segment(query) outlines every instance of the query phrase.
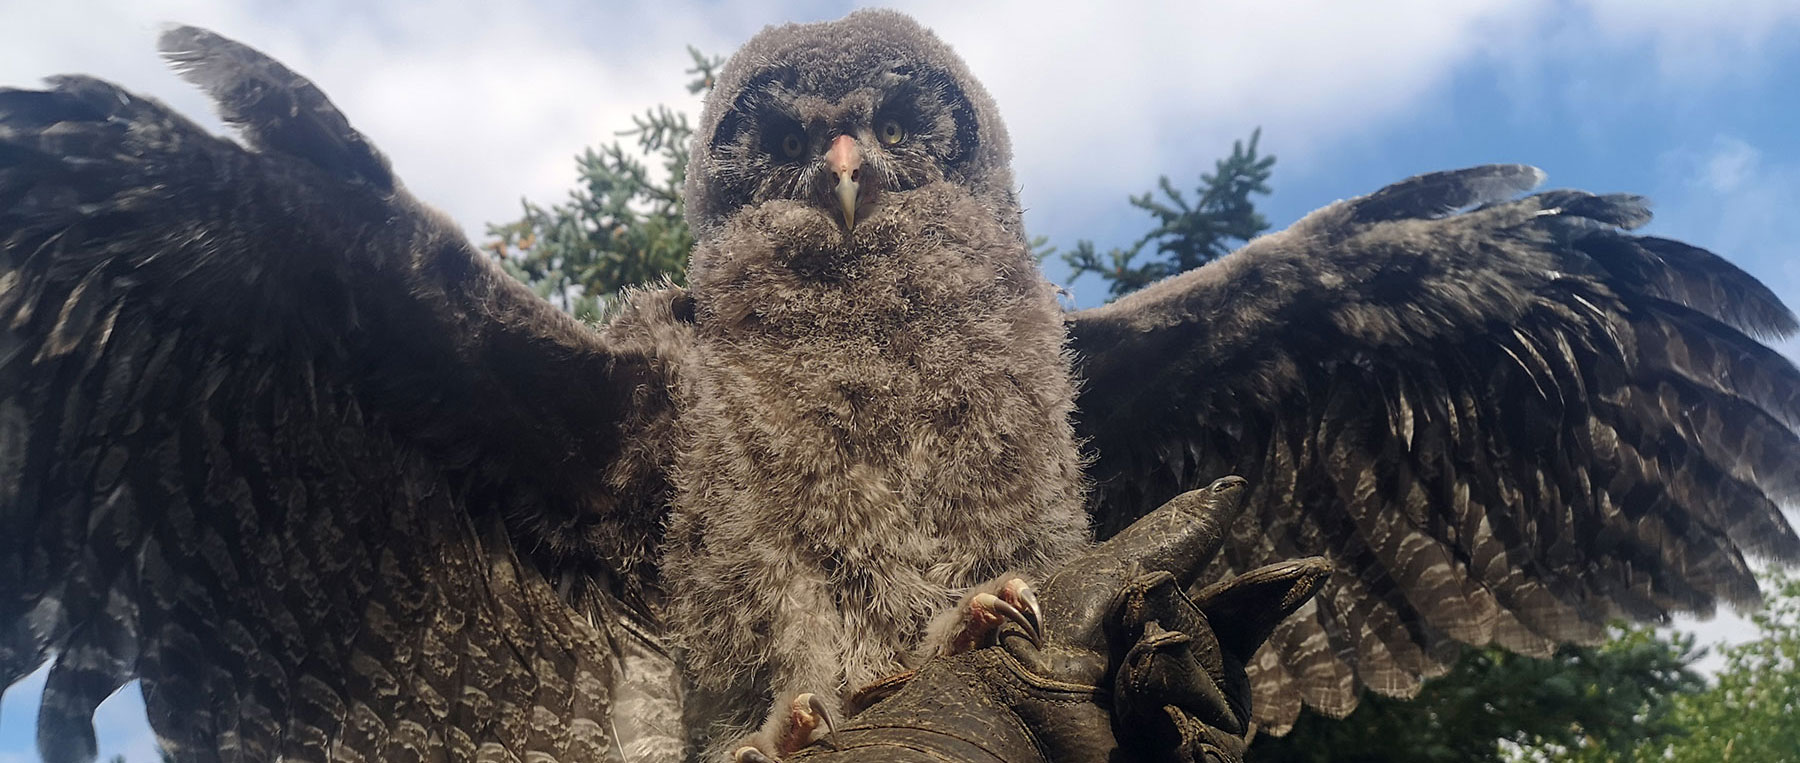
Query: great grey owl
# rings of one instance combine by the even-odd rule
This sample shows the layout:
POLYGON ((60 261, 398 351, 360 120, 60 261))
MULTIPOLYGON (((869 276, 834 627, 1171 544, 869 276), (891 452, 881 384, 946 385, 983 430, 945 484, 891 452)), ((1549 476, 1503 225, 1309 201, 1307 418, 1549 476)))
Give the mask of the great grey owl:
POLYGON ((1409 696, 1466 642, 1544 654, 1560 641, 1594 642, 1612 616, 1654 619, 1759 597, 1743 554, 1800 557, 1800 543, 1774 503, 1800 495, 1800 371, 1754 338, 1788 335, 1796 320, 1762 284, 1706 250, 1628 232, 1649 218, 1639 198, 1556 191, 1515 198, 1542 179, 1531 167, 1492 166, 1420 176, 1320 210, 1222 260, 1098 309, 1063 314, 1028 253, 998 112, 959 60, 929 33, 894 12, 860 12, 834 23, 769 28, 733 57, 708 100, 689 166, 688 219, 697 236, 689 286, 641 289, 598 331, 561 314, 503 272, 398 184, 385 161, 311 84, 250 49, 191 27, 166 33, 162 50, 243 135, 243 145, 215 137, 163 106, 89 77, 55 78, 46 91, 0 91, 0 685, 53 660, 38 731, 47 760, 92 755, 91 709, 122 683, 141 677, 153 727, 177 759, 616 759, 651 726, 676 734, 677 711, 652 699, 618 708, 663 644, 681 667, 690 735, 717 745, 749 730, 790 691, 836 697, 909 664, 930 621, 981 582, 1042 569, 1183 490, 1232 472, 1250 477, 1249 505, 1205 580, 1312 553, 1336 564, 1320 596, 1281 626, 1250 668, 1258 723, 1282 734, 1302 707, 1347 714, 1363 689, 1409 696))

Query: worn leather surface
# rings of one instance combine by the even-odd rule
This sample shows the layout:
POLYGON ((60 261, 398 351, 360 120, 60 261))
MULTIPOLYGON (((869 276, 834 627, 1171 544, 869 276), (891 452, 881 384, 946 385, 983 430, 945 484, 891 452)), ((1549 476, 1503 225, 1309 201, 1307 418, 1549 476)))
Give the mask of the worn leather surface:
POLYGON ((1322 559, 1305 559, 1262 568, 1206 590, 1198 603, 1186 593, 1194 578, 1223 542, 1224 530, 1241 510, 1246 481, 1229 476, 1174 499, 1107 542, 1068 563, 1037 586, 1045 633, 1041 649, 1013 624, 1001 628, 997 645, 927 663, 902 688, 842 724, 835 738, 809 747, 791 758, 836 763, 871 761, 1002 761, 1006 763, 1114 761, 1241 761, 1250 717, 1249 690, 1243 665, 1279 621, 1310 598, 1327 571, 1322 559))

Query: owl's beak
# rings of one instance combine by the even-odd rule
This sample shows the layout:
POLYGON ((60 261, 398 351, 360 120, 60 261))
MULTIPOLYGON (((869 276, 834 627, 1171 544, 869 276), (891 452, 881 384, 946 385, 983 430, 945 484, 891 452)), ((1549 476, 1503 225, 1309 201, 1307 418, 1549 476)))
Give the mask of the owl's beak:
POLYGON ((862 187, 861 169, 863 162, 862 154, 854 139, 848 135, 839 135, 831 144, 825 156, 827 168, 836 175, 835 196, 840 205, 841 213, 847 230, 854 228, 862 187))

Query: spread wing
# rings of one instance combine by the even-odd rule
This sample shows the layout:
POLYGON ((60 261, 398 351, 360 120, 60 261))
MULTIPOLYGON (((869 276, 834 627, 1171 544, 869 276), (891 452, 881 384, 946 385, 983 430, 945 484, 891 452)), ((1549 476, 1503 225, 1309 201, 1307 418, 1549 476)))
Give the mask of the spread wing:
POLYGON ((385 760, 609 758, 610 651, 603 617, 636 615, 650 563, 661 445, 637 436, 665 425, 669 372, 648 329, 600 335, 561 314, 485 261, 454 227, 401 190, 386 162, 311 84, 245 46, 187 27, 165 34, 162 47, 185 76, 211 93, 249 148, 211 135, 160 105, 91 78, 58 78, 47 91, 0 90, 0 687, 53 660, 38 726, 46 760, 92 759, 92 708, 126 681, 140 676, 154 729, 179 760, 385 760))
POLYGON ((1542 178, 1532 167, 1494 166, 1420 176, 1314 213, 1284 232, 1258 239, 1227 258, 1069 319, 1083 377, 1079 429, 1093 447, 1096 517, 1105 535, 1179 491, 1231 472, 1249 477, 1256 493, 1209 578, 1311 553, 1330 556, 1336 569, 1320 596, 1278 630, 1252 666, 1257 720, 1283 734, 1304 704, 1334 716, 1352 711, 1362 688, 1410 697, 1423 677, 1444 671, 1459 642, 1544 654, 1557 642, 1597 640, 1608 618, 1664 619, 1671 611, 1711 612, 1720 598, 1739 605, 1759 599, 1745 552, 1787 559, 1800 557, 1800 543, 1775 502, 1800 496, 1800 375, 1789 361, 1751 337, 1788 335, 1796 320, 1766 287, 1712 253, 1670 240, 1628 234, 1650 217, 1640 198, 1558 191, 1513 199, 1542 178))

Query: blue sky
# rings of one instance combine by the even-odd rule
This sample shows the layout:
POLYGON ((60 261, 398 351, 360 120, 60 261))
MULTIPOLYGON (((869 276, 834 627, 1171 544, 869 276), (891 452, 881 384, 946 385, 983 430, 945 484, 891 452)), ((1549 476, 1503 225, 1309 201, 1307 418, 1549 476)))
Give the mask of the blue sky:
MULTIPOLYGON (((934 0, 901 4, 963 53, 1007 115, 1030 229, 1066 246, 1086 237, 1105 247, 1130 243, 1148 221, 1124 200, 1166 174, 1188 188, 1234 140, 1261 125, 1264 150, 1279 156, 1264 211, 1278 227, 1331 200, 1363 193, 1413 173, 1487 162, 1530 162, 1548 171, 1551 186, 1648 194, 1659 216, 1649 230, 1715 249, 1767 282, 1792 305, 1800 303, 1800 94, 1800 0, 1706 3, 1653 0, 1187 2, 1159 5, 1115 0, 1091 9, 1062 8, 1050 3, 934 0)), ((664 3, 595 4, 561 0, 498 5, 466 1, 259 3, 0 0, 0 85, 28 85, 59 71, 95 73, 202 115, 205 101, 163 70, 153 53, 157 25, 170 20, 205 25, 264 49, 315 80, 391 157, 410 188, 473 230, 517 214, 519 197, 556 201, 574 178, 572 155, 630 125, 629 116, 659 102, 693 111, 697 102, 682 89, 685 44, 723 54, 767 23, 834 18, 851 6, 838 2, 664 3)), ((133 761, 154 759, 136 696, 121 696, 101 712, 102 757, 121 751, 133 761)), ((0 711, 0 763, 35 759, 31 744, 37 682, 8 691, 0 711)), ((1105 285, 1090 279, 1072 284, 1078 305, 1098 304, 1105 285)), ((1048 276, 1067 283, 1060 263, 1050 262, 1048 276)), ((1728 622, 1704 633, 1742 634, 1728 622)))

